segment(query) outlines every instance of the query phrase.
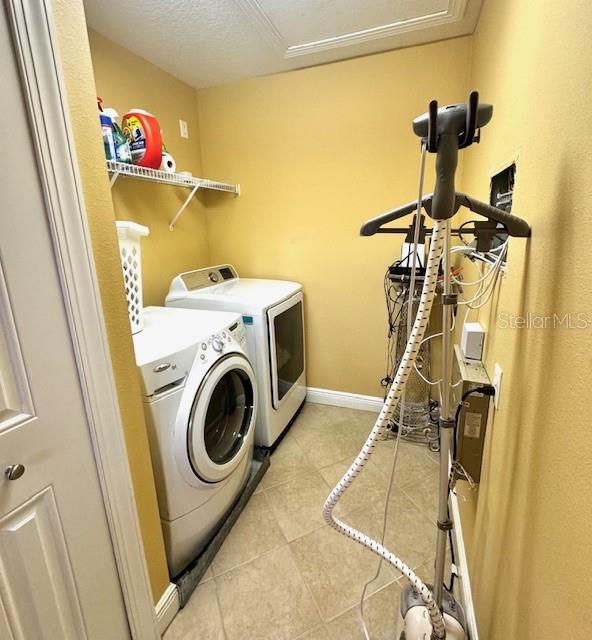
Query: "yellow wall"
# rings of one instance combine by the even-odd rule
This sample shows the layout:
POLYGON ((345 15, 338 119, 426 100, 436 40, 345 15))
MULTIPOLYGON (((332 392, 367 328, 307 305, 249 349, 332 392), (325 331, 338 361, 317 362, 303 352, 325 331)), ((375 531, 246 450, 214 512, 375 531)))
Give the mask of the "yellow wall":
MULTIPOLYGON (((114 107, 122 117, 130 108, 141 108, 154 114, 159 120, 168 152, 175 158, 178 171, 190 171, 197 176, 201 175, 198 122, 195 89, 91 30, 89 38, 97 92, 103 99, 103 107, 114 107), (189 139, 180 138, 179 119, 188 122, 189 139)), ((135 181, 123 178, 117 181, 112 191, 116 218, 120 220, 131 220, 150 227, 150 236, 142 240, 142 263, 145 305, 162 305, 172 278, 180 272, 209 265, 209 257, 202 195, 198 193, 184 212, 173 232, 169 231, 169 223, 190 192, 185 189, 152 183, 135 181)))
MULTIPOLYGON (((411 131, 411 119, 425 110, 430 99, 436 95, 443 103, 465 99, 468 87, 470 38, 462 38, 198 91, 203 169, 208 175, 240 180, 242 192, 238 199, 218 198, 209 200, 208 231, 212 263, 232 262, 242 276, 283 278, 303 282, 306 299, 307 362, 309 386, 380 395, 379 381, 385 375, 386 323, 383 278, 387 265, 400 256, 400 236, 358 237, 362 221, 416 197, 419 141, 411 131)), ((433 172, 430 164, 428 186, 433 172)))
POLYGON ((104 161, 103 146, 97 122, 96 95, 82 2, 70 0, 54 0, 54 19, 70 109, 72 130, 75 142, 97 272, 115 376, 137 505, 154 600, 158 600, 168 585, 169 581, 145 425, 124 293, 115 227, 115 221, 104 161))
POLYGON ((592 196, 592 133, 590 76, 592 16, 589 3, 581 0, 559 3, 548 0, 486 0, 474 40, 471 85, 481 91, 482 99, 495 105, 493 122, 483 130, 482 143, 466 153, 463 186, 467 192, 487 200, 489 175, 517 157, 517 180, 513 210, 531 222, 533 234, 529 241, 514 239, 510 243, 507 275, 500 288, 498 300, 479 317, 489 330, 486 364, 491 376, 494 362, 501 363, 504 373, 500 406, 489 431, 486 460, 478 497, 462 507, 481 637, 491 640, 568 638, 578 640, 590 637, 589 625, 582 608, 592 589, 592 491, 589 480, 592 467, 589 400, 592 357, 592 329, 496 329, 496 313, 567 314, 586 313, 592 319, 591 287, 592 271, 588 242, 592 196))

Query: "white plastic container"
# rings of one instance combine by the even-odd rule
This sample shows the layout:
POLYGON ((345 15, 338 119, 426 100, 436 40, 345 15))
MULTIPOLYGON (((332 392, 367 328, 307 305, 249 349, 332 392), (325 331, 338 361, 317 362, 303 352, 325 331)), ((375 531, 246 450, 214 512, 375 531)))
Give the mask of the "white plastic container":
POLYGON ((461 350, 464 357, 468 359, 479 360, 482 358, 485 335, 484 329, 479 322, 466 322, 463 326, 461 340, 461 350))
POLYGON ((116 223, 125 288, 132 335, 139 332, 143 329, 142 315, 143 305, 140 238, 149 235, 149 228, 130 221, 117 221, 116 223))

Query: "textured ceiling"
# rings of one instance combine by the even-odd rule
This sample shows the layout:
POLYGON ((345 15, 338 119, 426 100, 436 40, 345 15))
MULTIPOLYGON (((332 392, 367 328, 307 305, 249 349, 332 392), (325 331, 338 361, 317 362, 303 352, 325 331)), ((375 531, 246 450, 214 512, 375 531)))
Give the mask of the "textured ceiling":
POLYGON ((222 84, 245 78, 299 68, 346 58, 473 33, 483 0, 139 0, 84 0, 89 27, 197 88, 222 84))

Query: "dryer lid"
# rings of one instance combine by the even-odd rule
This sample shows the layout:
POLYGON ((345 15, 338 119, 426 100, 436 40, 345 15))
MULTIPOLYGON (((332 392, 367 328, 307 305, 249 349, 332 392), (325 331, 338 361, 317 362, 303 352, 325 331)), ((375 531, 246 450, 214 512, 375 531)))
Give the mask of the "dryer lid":
POLYGON ((199 306, 199 301, 210 301, 215 303, 216 308, 225 308, 234 310, 255 309, 263 311, 287 299, 303 288, 299 283, 289 281, 265 279, 237 278, 229 280, 210 286, 191 290, 181 279, 184 274, 180 274, 173 282, 167 298, 167 305, 174 301, 185 300, 190 305, 192 301, 196 301, 196 307, 199 306))

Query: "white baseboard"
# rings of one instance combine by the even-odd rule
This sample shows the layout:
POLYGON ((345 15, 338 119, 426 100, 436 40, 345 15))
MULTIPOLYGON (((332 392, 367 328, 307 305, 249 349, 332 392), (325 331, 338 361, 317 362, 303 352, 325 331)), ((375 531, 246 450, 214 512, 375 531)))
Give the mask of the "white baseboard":
POLYGON ((157 603, 155 608, 158 630, 161 636, 162 636, 172 621, 179 610, 180 604, 177 587, 174 583, 170 583, 157 603))
POLYGON ((461 600, 465 611, 468 635, 471 640, 479 640, 477 625, 468 568, 468 564, 458 504, 458 499, 455 493, 451 491, 449 498, 451 517, 454 524, 453 530, 454 546, 457 571, 459 579, 461 600))
POLYGON ((361 410, 379 412, 383 404, 383 400, 379 397, 331 390, 311 387, 307 387, 307 402, 361 410))

